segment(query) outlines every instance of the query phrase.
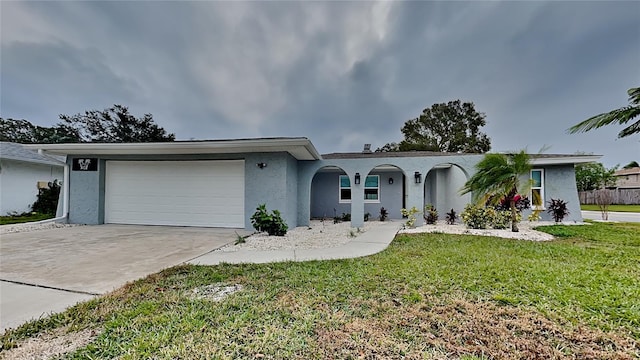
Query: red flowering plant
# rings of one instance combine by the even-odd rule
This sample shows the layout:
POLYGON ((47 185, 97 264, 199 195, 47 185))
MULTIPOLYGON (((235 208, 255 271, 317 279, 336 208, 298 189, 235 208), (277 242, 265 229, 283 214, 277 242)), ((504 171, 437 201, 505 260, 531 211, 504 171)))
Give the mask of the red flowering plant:
MULTIPOLYGON (((523 196, 517 193, 513 198, 515 206, 519 213, 526 209, 531 209, 531 203, 527 196, 523 196)), ((495 207, 496 210, 501 211, 506 211, 510 210, 510 203, 511 199, 508 199, 504 196, 495 207)))

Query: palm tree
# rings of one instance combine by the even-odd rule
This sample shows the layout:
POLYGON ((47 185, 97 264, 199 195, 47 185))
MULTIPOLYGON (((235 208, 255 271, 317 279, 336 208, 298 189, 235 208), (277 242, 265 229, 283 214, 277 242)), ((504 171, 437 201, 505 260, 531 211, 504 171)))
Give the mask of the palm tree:
POLYGON ((488 201, 499 201, 502 199, 509 202, 511 213, 511 226, 513 232, 518 232, 517 220, 516 197, 519 189, 523 190, 531 185, 531 181, 524 183, 520 180, 524 175, 528 176, 531 169, 530 157, 524 150, 514 154, 502 154, 492 153, 486 154, 482 160, 476 165, 477 172, 467 181, 461 190, 462 195, 471 192, 474 201, 484 204, 488 201))
MULTIPOLYGON (((625 124, 637 117, 640 116, 640 87, 628 89, 628 92, 630 105, 604 113, 592 117, 579 123, 568 129, 568 132, 572 134, 579 132, 584 132, 614 123, 625 124)), ((636 133, 640 133, 640 120, 639 120, 625 128, 618 133, 618 138, 626 137, 636 133)))

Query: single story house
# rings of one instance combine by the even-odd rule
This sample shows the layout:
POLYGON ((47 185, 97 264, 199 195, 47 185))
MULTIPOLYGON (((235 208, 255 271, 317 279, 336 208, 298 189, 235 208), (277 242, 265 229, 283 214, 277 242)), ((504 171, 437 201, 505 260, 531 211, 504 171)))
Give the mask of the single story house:
MULTIPOLYGON (((422 208, 428 203, 435 205, 442 215, 453 208, 458 214, 470 200, 470 194, 461 196, 458 191, 475 170, 475 166, 484 155, 423 152, 377 153, 373 152, 319 154, 309 139, 301 137, 289 138, 264 138, 154 143, 89 143, 33 145, 46 153, 67 156, 67 166, 70 170, 64 189, 64 207, 70 223, 96 224, 111 223, 242 228, 252 229, 250 218, 259 204, 265 203, 268 209, 278 209, 290 228, 308 225, 311 218, 332 218, 335 214, 350 213, 353 228, 363 226, 365 213, 377 218, 383 206, 391 219, 401 219, 400 208, 422 208)), ((533 191, 539 192, 546 201, 552 198, 561 198, 569 202, 570 220, 581 221, 573 164, 595 161, 600 156, 586 155, 534 155, 533 160, 534 168, 530 175, 535 181, 533 191)))
POLYGON ((39 188, 48 187, 48 183, 56 180, 63 181, 65 164, 64 157, 41 154, 35 149, 27 148, 21 144, 9 142, 0 142, 0 215, 5 215, 13 213, 22 213, 31 211, 31 206, 37 199, 39 188))
POLYGON ((619 189, 640 189, 640 167, 631 167, 633 168, 621 169, 615 172, 614 175, 616 178, 616 187, 619 189))

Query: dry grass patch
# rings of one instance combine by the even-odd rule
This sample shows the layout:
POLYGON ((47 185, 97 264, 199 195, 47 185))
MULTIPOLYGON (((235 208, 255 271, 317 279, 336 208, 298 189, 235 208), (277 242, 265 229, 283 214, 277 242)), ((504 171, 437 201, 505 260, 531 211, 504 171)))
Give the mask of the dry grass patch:
POLYGON ((386 304, 385 318, 375 317, 351 318, 335 329, 319 328, 316 332, 319 349, 323 358, 404 359, 423 359, 428 353, 428 358, 441 359, 461 358, 469 355, 482 358, 504 359, 636 359, 640 354, 640 342, 614 333, 605 333, 597 329, 581 325, 575 327, 549 320, 536 312, 486 302, 474 303, 460 298, 444 304, 432 304, 424 302, 407 306, 394 302, 386 304))
POLYGON ((99 335, 98 331, 91 329, 86 329, 81 331, 66 333, 64 328, 59 328, 48 332, 42 333, 36 336, 22 341, 14 348, 0 352, 0 359, 5 360, 29 360, 57 358, 65 355, 85 346, 91 342, 99 335))

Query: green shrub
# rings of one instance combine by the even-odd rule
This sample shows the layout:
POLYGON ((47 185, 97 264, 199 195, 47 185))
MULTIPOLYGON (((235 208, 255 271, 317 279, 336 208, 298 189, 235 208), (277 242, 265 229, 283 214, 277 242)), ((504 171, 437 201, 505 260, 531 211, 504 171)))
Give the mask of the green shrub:
POLYGON ((426 224, 434 224, 437 222, 438 218, 438 213, 435 207, 431 204, 430 204, 425 205, 425 206, 423 215, 425 220, 426 224))
POLYGON ((387 219, 388 215, 388 211, 383 207, 381 207, 380 212, 379 220, 382 222, 383 222, 387 219))
POLYGON ((541 219, 540 212, 543 210, 538 209, 534 209, 528 217, 528 221, 533 222, 539 221, 541 219))
POLYGON ((262 232, 266 232, 270 235, 274 236, 284 236, 289 228, 282 218, 280 212, 277 210, 273 210, 270 214, 266 208, 266 204, 261 204, 256 208, 256 212, 251 217, 251 223, 256 230, 262 232))
POLYGON ((468 227, 474 229, 486 229, 488 225, 492 224, 493 220, 492 212, 496 211, 490 208, 480 207, 473 204, 467 204, 461 214, 462 222, 468 227))
POLYGON ((32 208, 32 212, 44 214, 55 215, 57 210, 57 205, 61 187, 57 180, 48 183, 48 188, 43 188, 39 189, 39 191, 36 202, 33 203, 32 208))
POLYGON ((560 199, 552 199, 548 203, 548 207, 547 212, 552 215, 556 223, 562 222, 562 221, 569 213, 567 205, 568 203, 560 199))
POLYGON ((415 206, 410 209, 401 208, 401 213, 405 218, 406 216, 407 220, 405 223, 405 227, 410 228, 415 228, 416 216, 414 216, 420 212, 415 206))
POLYGON ((495 229, 505 229, 510 226, 511 222, 511 211, 505 210, 501 210, 499 211, 491 209, 493 210, 492 217, 493 217, 492 222, 492 227, 495 229))
POLYGON ((451 225, 455 224, 455 220, 457 219, 457 214, 453 208, 452 208, 450 212, 446 213, 446 220, 447 224, 451 225))

